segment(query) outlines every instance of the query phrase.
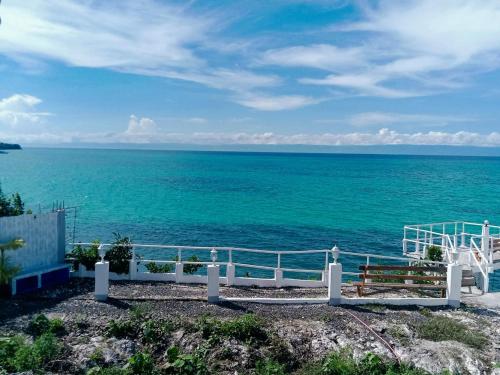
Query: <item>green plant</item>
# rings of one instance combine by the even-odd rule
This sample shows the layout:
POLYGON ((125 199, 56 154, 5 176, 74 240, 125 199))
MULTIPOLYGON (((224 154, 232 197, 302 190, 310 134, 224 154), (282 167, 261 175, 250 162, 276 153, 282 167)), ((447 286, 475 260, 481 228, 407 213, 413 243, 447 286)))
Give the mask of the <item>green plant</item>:
POLYGON ((197 353, 193 354, 183 354, 179 348, 174 345, 167 350, 166 355, 168 363, 167 373, 171 374, 184 375, 204 375, 208 374, 208 370, 206 366, 205 362, 197 353))
POLYGON ((142 334, 142 338, 145 343, 157 343, 164 339, 168 335, 174 330, 174 326, 172 322, 163 320, 156 321, 149 319, 142 324, 141 327, 142 334))
POLYGON ((40 336, 46 333, 51 333, 57 335, 62 335, 65 331, 64 323, 61 319, 57 318, 53 319, 48 319, 44 314, 39 314, 32 319, 28 325, 27 332, 34 336, 40 336))
POLYGON ((129 237, 123 237, 118 233, 113 233, 115 240, 113 241, 113 245, 106 253, 104 259, 110 262, 110 272, 114 272, 118 274, 129 274, 129 262, 132 258, 132 248, 131 241, 129 237))
POLYGON ((258 375, 285 375, 285 366, 271 359, 267 359, 265 360, 259 361, 256 363, 255 374, 258 375))
MULTIPOLYGON (((183 272, 186 274, 192 274, 196 273, 199 269, 203 267, 203 265, 201 264, 184 264, 183 268, 183 272)), ((202 261, 195 255, 193 255, 183 261, 192 262, 198 262, 202 261)), ((179 259, 177 255, 174 260, 178 261, 179 259)))
POLYGON ((12 362, 12 361, 18 349, 26 343, 24 337, 17 335, 18 336, 6 337, 0 337, 0 369, 4 369, 9 372, 13 372, 16 370, 12 362))
POLYGON ((435 245, 432 245, 427 248, 427 259, 433 261, 441 262, 443 259, 442 249, 439 247, 435 245))
POLYGON ((6 243, 0 244, 0 286, 4 286, 8 284, 11 278, 15 276, 20 270, 20 268, 16 266, 11 265, 8 261, 5 253, 10 250, 11 251, 16 250, 24 246, 24 241, 20 239, 15 239, 6 243))
POLYGON ((87 270, 95 270, 95 264, 100 260, 99 251, 98 249, 100 244, 99 240, 93 240, 92 245, 86 248, 78 244, 67 256, 73 259, 73 270, 79 270, 80 264, 84 265, 87 270))
POLYGON ((132 321, 128 320, 117 320, 111 319, 107 325, 106 330, 106 335, 118 338, 135 337, 137 333, 137 327, 132 321))
POLYGON ((350 352, 345 351, 331 353, 324 361, 322 367, 322 373, 325 375, 356 375, 357 371, 357 364, 353 358, 350 352))
POLYGON ((63 348, 52 333, 46 333, 34 340, 33 344, 28 344, 24 343, 19 346, 12 360, 12 366, 18 371, 33 371, 38 374, 48 362, 56 358, 63 348))
POLYGON ((202 316, 197 323, 197 328, 205 339, 211 338, 215 339, 219 337, 226 337, 233 338, 248 344, 254 344, 260 342, 265 342, 269 339, 268 334, 264 327, 263 321, 253 314, 246 314, 231 320, 222 321, 206 316, 202 316))
POLYGON ((158 264, 154 262, 150 262, 145 265, 145 268, 151 273, 169 273, 173 271, 173 267, 172 265, 167 263, 165 264, 158 264))
POLYGON ((7 198, 3 192, 0 185, 0 217, 7 216, 16 216, 24 214, 24 204, 19 193, 12 194, 11 198, 7 198))
POLYGON ((460 342, 474 348, 481 349, 488 343, 487 337, 483 334, 479 332, 470 330, 463 323, 455 321, 454 319, 443 316, 434 316, 417 325, 416 330, 419 337, 436 342, 452 340, 460 342))
POLYGON ((115 366, 111 367, 97 367, 99 366, 91 368, 89 371, 87 371, 86 375, 129 375, 130 371, 127 370, 129 369, 123 369, 119 367, 115 366))
POLYGON ((94 352, 90 355, 89 359, 96 364, 99 364, 104 363, 105 359, 103 353, 103 351, 99 348, 98 348, 94 350, 94 352))
POLYGON ((128 361, 130 370, 132 371, 132 374, 143 375, 149 375, 154 373, 155 367, 154 361, 152 357, 149 353, 142 352, 138 352, 132 356, 128 361))

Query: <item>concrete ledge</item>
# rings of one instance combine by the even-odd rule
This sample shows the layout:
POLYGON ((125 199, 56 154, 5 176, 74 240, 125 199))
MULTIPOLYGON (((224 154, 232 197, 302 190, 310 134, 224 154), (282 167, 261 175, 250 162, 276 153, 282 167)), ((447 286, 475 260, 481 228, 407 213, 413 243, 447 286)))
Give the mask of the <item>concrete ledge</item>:
POLYGON ((229 298, 221 297, 220 300, 230 302, 248 302, 252 303, 273 304, 327 304, 330 300, 327 298, 259 298, 253 298, 235 297, 229 298))
POLYGON ((448 298, 375 298, 365 297, 353 298, 349 298, 341 297, 341 304, 350 305, 378 304, 383 305, 408 306, 443 306, 448 305, 448 298))

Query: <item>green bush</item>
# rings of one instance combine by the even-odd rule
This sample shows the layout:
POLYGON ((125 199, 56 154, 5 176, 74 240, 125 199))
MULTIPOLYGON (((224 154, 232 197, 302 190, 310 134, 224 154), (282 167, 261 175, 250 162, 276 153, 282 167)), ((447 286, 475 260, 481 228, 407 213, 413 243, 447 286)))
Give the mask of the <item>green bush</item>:
POLYGON ((455 321, 454 319, 443 316, 433 316, 416 326, 416 331, 419 337, 436 342, 452 340, 460 342, 474 348, 481 349, 489 342, 486 336, 480 332, 473 331, 468 329, 465 324, 455 321))
POLYGON ((110 262, 110 272, 114 272, 118 274, 129 274, 129 262, 132 258, 132 248, 131 241, 129 237, 123 237, 118 233, 113 233, 115 240, 113 241, 113 245, 106 253, 104 259, 110 262))
POLYGON ((12 367, 14 367, 16 371, 32 371, 36 373, 40 372, 48 362, 56 358, 63 348, 52 333, 45 333, 39 337, 31 344, 22 343, 17 349, 11 363, 12 367))
POLYGON ((141 324, 142 338, 145 343, 156 343, 160 342, 168 336, 174 329, 174 325, 171 321, 165 320, 152 320, 150 319, 141 324))
POLYGON ((16 353, 19 348, 25 345, 25 338, 21 336, 17 335, 18 336, 6 337, 0 337, 0 369, 4 369, 5 371, 12 372, 16 370, 12 362, 12 360, 15 356, 16 353))
POLYGON ((209 373, 204 360, 197 353, 193 354, 183 354, 179 348, 174 345, 167 350, 166 355, 168 361, 167 374, 186 375, 206 375, 209 373))
POLYGON ((256 363, 255 374, 258 375, 284 375, 286 374, 285 370, 285 366, 271 359, 265 359, 267 360, 259 361, 256 363))
POLYGON ((79 270, 80 264, 84 265, 87 270, 95 270, 95 265, 100 259, 99 253, 98 249, 100 244, 98 240, 93 240, 91 247, 84 247, 81 245, 77 245, 67 256, 73 259, 73 270, 79 270))
POLYGON ((56 335, 60 335, 65 333, 65 328, 62 319, 57 318, 53 319, 48 319, 44 314, 39 314, 32 319, 28 325, 26 332, 34 336, 40 336, 46 333, 51 333, 56 335))
POLYGON ((172 272, 174 267, 170 264, 166 263, 167 264, 158 264, 154 262, 150 262, 145 265, 145 268, 151 273, 168 273, 172 272))
POLYGON ((134 337, 137 335, 137 328, 135 323, 129 320, 120 320, 122 319, 117 320, 112 319, 108 323, 105 331, 107 336, 119 338, 134 337))
POLYGON ((0 217, 7 216, 16 216, 24 214, 24 203, 20 197, 19 193, 12 194, 10 198, 7 198, 3 192, 0 185, 0 217))
POLYGON ((128 362, 130 370, 131 370, 132 374, 141 375, 148 375, 153 374, 155 370, 155 366, 154 361, 152 357, 149 353, 139 352, 131 357, 128 362))
MULTIPOLYGON (((199 269, 203 267, 203 265, 201 264, 184 264, 183 268, 183 272, 186 274, 192 274, 196 273, 199 269)), ((200 262, 201 260, 195 255, 193 255, 183 261, 196 262, 200 262)), ((178 257, 176 257, 176 260, 178 260, 178 257)))
POLYGON ((432 245, 427 248, 427 259, 433 261, 441 262, 443 259, 442 249, 439 247, 435 245, 432 245))

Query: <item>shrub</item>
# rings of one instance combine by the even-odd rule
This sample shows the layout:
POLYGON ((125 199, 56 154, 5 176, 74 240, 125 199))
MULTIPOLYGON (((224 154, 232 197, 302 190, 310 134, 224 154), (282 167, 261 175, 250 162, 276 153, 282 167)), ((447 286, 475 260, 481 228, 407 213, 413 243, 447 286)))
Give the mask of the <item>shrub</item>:
POLYGON ((157 343, 163 339, 168 335, 174 330, 174 326, 172 322, 168 321, 161 320, 159 321, 155 321, 150 319, 145 322, 141 325, 142 337, 144 342, 149 343, 157 343))
POLYGON ((169 367, 168 368, 170 374, 187 375, 204 375, 208 374, 208 370, 203 359, 197 354, 182 354, 180 349, 176 346, 172 346, 167 350, 166 355, 168 362, 169 367))
POLYGON ((137 333, 137 327, 132 321, 128 320, 116 320, 112 319, 108 324, 106 328, 106 335, 109 336, 118 338, 135 337, 137 333))
POLYGON ((100 261, 100 258, 98 248, 100 244, 98 240, 94 240, 91 246, 86 248, 78 244, 67 257, 73 258, 73 270, 79 270, 79 265, 81 264, 85 266, 87 270, 94 270, 96 262, 100 261))
POLYGON ((16 216, 24 214, 24 204, 19 193, 12 194, 10 198, 7 198, 3 192, 0 185, 0 217, 7 216, 16 216))
POLYGON ((450 318, 442 316, 433 316, 416 326, 416 330, 419 337, 438 342, 452 340, 460 342, 474 348, 481 349, 488 343, 488 339, 484 334, 470 330, 462 323, 456 321, 450 318))
POLYGON ((146 263, 145 268, 151 273, 169 273, 173 271, 173 266, 170 264, 158 264, 154 262, 151 262, 147 264, 146 263))
POLYGON ((131 241, 129 237, 123 237, 118 233, 113 233, 115 240, 113 241, 113 245, 106 253, 104 259, 110 262, 110 272, 114 272, 118 274, 129 274, 129 262, 132 258, 132 250, 131 241))
MULTIPOLYGON (((192 274, 196 273, 199 269, 203 267, 203 265, 201 264, 184 264, 183 271, 186 274, 192 274)), ((186 259, 185 261, 194 262, 200 262, 201 260, 195 255, 193 255, 186 259)), ((176 260, 178 260, 178 257, 176 257, 176 260)))
POLYGON ((65 332, 65 328, 62 319, 57 318, 53 319, 48 319, 44 314, 39 314, 32 319, 28 325, 27 329, 27 333, 28 333, 34 336, 40 336, 46 333, 51 333, 56 335, 60 335, 65 332))
POLYGON ((432 245, 427 248, 427 259, 433 261, 441 262, 443 259, 442 249, 439 247, 435 245, 432 245))
POLYGON ((155 367, 154 361, 152 357, 149 353, 138 352, 129 359, 128 364, 129 362, 129 367, 133 374, 142 375, 149 375, 154 373, 155 367))
POLYGON ((285 375, 285 366, 278 363, 270 359, 265 359, 267 360, 259 361, 256 363, 255 374, 258 375, 285 375))
POLYGON ((25 345, 25 340, 22 336, 16 335, 18 336, 6 337, 0 337, 0 368, 13 373, 16 369, 13 365, 12 361, 17 351, 21 346, 25 345))
POLYGON ((18 371, 29 371, 31 370, 38 373, 48 362, 56 358, 63 348, 52 333, 45 333, 39 337, 31 344, 24 343, 19 346, 12 360, 12 366, 18 371))

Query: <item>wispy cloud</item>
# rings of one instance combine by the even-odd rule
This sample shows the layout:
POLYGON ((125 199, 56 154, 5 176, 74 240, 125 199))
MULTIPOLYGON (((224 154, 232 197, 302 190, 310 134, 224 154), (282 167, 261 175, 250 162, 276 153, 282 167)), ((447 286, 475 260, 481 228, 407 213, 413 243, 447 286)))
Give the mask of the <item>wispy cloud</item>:
POLYGON ((500 4, 496 1, 431 1, 385 1, 362 6, 362 21, 331 26, 330 31, 334 36, 345 33, 356 33, 358 41, 348 47, 331 44, 302 45, 270 50, 264 53, 259 61, 264 64, 287 66, 301 66, 329 71, 328 75, 321 78, 304 77, 298 80, 303 84, 329 86, 345 90, 348 95, 354 94, 390 98, 402 98, 435 94, 463 87, 466 83, 466 78, 476 73, 498 68, 500 64, 500 4))
POLYGON ((317 123, 325 123, 349 125, 354 127, 393 126, 398 126, 400 125, 416 127, 442 127, 454 123, 466 123, 475 122, 478 120, 470 117, 424 114, 410 114, 402 113, 380 112, 363 112, 354 114, 341 118, 318 120, 317 123))

